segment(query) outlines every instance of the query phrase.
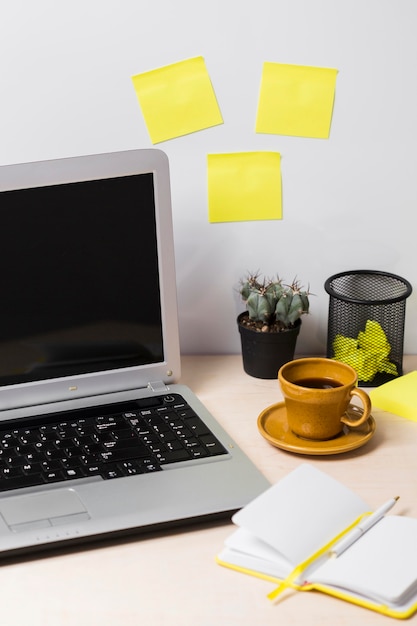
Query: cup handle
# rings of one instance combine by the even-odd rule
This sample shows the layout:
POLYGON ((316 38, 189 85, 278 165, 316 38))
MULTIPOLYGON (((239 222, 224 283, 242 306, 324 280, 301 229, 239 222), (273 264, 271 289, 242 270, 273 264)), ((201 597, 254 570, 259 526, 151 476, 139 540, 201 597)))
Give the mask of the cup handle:
POLYGON ((363 406, 363 413, 359 419, 350 420, 348 417, 344 416, 341 418, 341 422, 352 428, 357 427, 365 423, 369 418, 371 414, 371 401, 367 393, 360 389, 356 387, 354 387, 351 392, 352 396, 356 395, 361 401, 363 406))

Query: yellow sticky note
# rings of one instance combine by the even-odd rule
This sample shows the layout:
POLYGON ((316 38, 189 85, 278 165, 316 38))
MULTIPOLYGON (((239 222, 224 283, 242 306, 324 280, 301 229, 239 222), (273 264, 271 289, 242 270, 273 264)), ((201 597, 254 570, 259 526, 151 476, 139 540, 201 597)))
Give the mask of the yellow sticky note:
POLYGON ((224 123, 203 57, 196 57, 133 76, 132 80, 151 140, 154 144, 224 123))
POLYGON ((263 68, 256 124, 256 132, 316 138, 329 138, 333 108, 337 73, 335 69, 293 65, 265 62, 263 68))
POLYGON ((369 392, 372 404, 377 407, 388 412, 396 414, 417 422, 417 371, 413 371, 409 373, 379 386, 369 392))
POLYGON ((345 337, 341 334, 337 334, 333 342, 334 357, 335 359, 346 363, 355 369, 358 375, 358 381, 372 381, 378 372, 385 372, 397 377, 398 373, 395 363, 389 361, 389 355, 391 351, 391 347, 384 331, 380 324, 374 320, 366 320, 365 331, 359 331, 357 338, 345 337))
POLYGON ((282 204, 280 154, 275 152, 264 152, 251 152, 216 154, 211 154, 207 156, 208 170, 208 196, 209 222, 221 222, 282 219, 282 204))

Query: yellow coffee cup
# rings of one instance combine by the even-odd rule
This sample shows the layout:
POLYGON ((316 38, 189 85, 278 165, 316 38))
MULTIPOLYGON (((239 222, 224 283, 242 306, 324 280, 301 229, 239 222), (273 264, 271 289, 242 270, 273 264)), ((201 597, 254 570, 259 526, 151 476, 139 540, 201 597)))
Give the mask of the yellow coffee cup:
POLYGON ((349 428, 357 428, 367 421, 371 414, 371 402, 368 395, 361 389, 357 387, 357 372, 347 364, 332 359, 313 357, 309 358, 296 359, 285 364, 279 369, 278 378, 285 402, 288 424, 292 432, 305 439, 316 440, 326 440, 331 439, 339 435, 346 424, 349 428), (362 412, 357 410, 349 413, 359 415, 358 419, 353 419, 347 415, 350 404, 356 396, 362 406, 362 412))

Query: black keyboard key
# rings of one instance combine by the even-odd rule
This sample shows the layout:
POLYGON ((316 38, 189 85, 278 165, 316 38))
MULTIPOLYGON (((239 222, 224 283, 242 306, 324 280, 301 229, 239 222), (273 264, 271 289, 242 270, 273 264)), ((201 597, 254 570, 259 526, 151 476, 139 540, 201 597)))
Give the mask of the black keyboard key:
POLYGON ((182 419, 194 417, 197 417, 194 411, 189 408, 184 408, 180 410, 177 413, 182 419))
POLYGON ((23 433, 18 437, 20 444, 24 444, 22 445, 37 443, 35 442, 40 441, 40 438, 39 433, 35 432, 26 431, 23 433))
POLYGON ((80 436, 76 435, 72 440, 73 444, 79 449, 83 450, 85 446, 95 443, 92 437, 90 436, 80 436))
POLYGON ((59 482, 65 480, 64 472, 57 470, 54 471, 52 471, 46 472, 43 476, 44 480, 48 483, 59 482))
POLYGON ((46 461, 42 461, 41 466, 42 471, 45 472, 55 471, 61 469, 62 467, 62 463, 58 460, 50 460, 46 461))
POLYGON ((153 463, 155 464, 151 464, 145 465, 141 468, 143 469, 143 473, 153 473, 151 472, 161 471, 162 469, 159 464, 153 463))
POLYGON ((96 475, 100 475, 103 471, 103 467, 99 464, 92 464, 90 465, 84 466, 84 471, 86 476, 96 475))
POLYGON ((64 469, 63 472, 65 478, 68 479, 75 479, 85 477, 86 474, 85 474, 84 470, 80 467, 78 468, 72 468, 64 469))
POLYGON ((210 434, 211 435, 205 435, 200 438, 201 441, 208 451, 210 455, 214 455, 223 454, 226 452, 224 448, 220 443, 214 436, 210 434))
POLYGON ((136 461, 143 467, 155 466, 159 467, 159 466, 156 462, 156 458, 150 455, 142 458, 136 461))
POLYGON ((138 446, 130 448, 119 448, 100 453, 99 456, 102 462, 107 463, 115 463, 121 461, 133 459, 140 459, 141 457, 145 457, 149 455, 149 451, 145 445, 139 444, 138 446))
POLYGON ((27 463, 22 466, 22 470, 24 474, 29 475, 34 475, 41 474, 42 470, 42 465, 39 463, 27 463))
POLYGON ((32 455, 37 452, 36 451, 33 445, 21 445, 17 447, 17 451, 19 455, 26 456, 32 454, 32 455))
MULTIPOLYGON (((178 441, 176 440, 174 441, 168 442, 166 445, 166 450, 170 451, 179 450, 183 449, 184 446, 178 441)), ((187 448, 190 446, 186 446, 187 448)))
POLYGON ((95 424, 86 424, 84 423, 79 425, 76 429, 76 433, 73 437, 89 437, 94 434, 96 433, 96 429, 94 425, 95 424))
POLYGON ((39 432, 40 436, 40 441, 45 442, 55 440, 57 439, 56 429, 50 430, 52 429, 43 429, 42 426, 39 432))
POLYGON ((119 429, 123 429, 126 427, 126 423, 124 419, 120 418, 97 418, 95 427, 97 432, 100 433, 115 431, 119 429))
POLYGON ((73 427, 66 427, 65 425, 61 425, 57 430, 56 433, 58 438, 62 440, 70 439, 78 434, 75 428, 73 427))
POLYGON ((61 460, 61 462, 62 466, 66 469, 73 468, 77 468, 83 465, 81 461, 80 457, 68 457, 61 460))
POLYGON ((70 445, 66 445, 62 448, 65 453, 66 457, 71 457, 75 456, 76 457, 80 455, 80 447, 75 445, 76 444, 68 444, 70 445))
POLYGON ((142 468, 137 462, 133 461, 125 461, 121 463, 119 463, 119 467, 123 473, 124 476, 137 475, 143 473, 144 470, 142 468))
POLYGON ((0 443, 3 449, 6 450, 17 447, 20 443, 18 439, 12 435, 8 436, 6 435, 1 439, 0 443))
POLYGON ((161 442, 160 438, 155 433, 151 433, 148 435, 146 435, 141 438, 144 444, 145 443, 147 445, 158 444, 162 443, 161 442))
POLYGON ((169 427, 174 429, 183 426, 183 420, 180 419, 178 415, 174 413, 168 415, 164 418, 164 422, 169 425, 169 427))
POLYGON ((138 436, 141 437, 151 434, 153 430, 147 423, 142 420, 139 420, 138 424, 135 426, 135 430, 138 436))
POLYGON ((172 441, 177 440, 176 434, 168 427, 167 426, 167 430, 162 431, 158 432, 158 435, 162 441, 166 443, 172 441))
POLYGON ((133 430, 129 427, 127 428, 119 429, 115 431, 114 430, 113 437, 117 440, 126 440, 134 438, 137 440, 137 436, 133 430))
POLYGON ((188 427, 192 431, 195 436, 201 436, 209 434, 210 432, 208 428, 202 420, 199 417, 195 416, 185 420, 188 427))
POLYGON ((7 479, 12 478, 19 477, 23 475, 23 471, 21 467, 17 466, 18 467, 6 467, 1 470, 0 475, 3 478, 7 479))
POLYGON ((65 451, 62 449, 54 448, 56 449, 46 450, 45 453, 45 458, 49 460, 59 460, 66 457, 65 451))
POLYGON ((177 462, 188 460, 191 458, 189 452, 184 449, 179 450, 162 452, 155 455, 159 463, 164 464, 172 463, 177 462))
POLYGON ((44 484, 44 482, 40 475, 22 475, 17 477, 0 480, 0 491, 13 490, 28 487, 36 486, 40 484, 44 484))
POLYGON ((194 447, 190 449, 190 453, 192 457, 196 459, 199 458, 203 458, 208 456, 209 454, 206 448, 205 448, 201 446, 197 446, 199 447, 194 447))
POLYGON ((83 453, 87 455, 95 456, 104 450, 103 449, 102 444, 98 443, 91 443, 93 444, 88 444, 83 446, 83 453))
POLYGON ((7 464, 11 467, 18 467, 23 466, 26 462, 26 458, 23 456, 12 456, 14 457, 10 457, 6 458, 6 460, 7 464))
POLYGON ((184 424, 182 423, 173 427, 173 429, 176 434, 178 438, 182 439, 191 437, 193 435, 192 431, 184 424))
POLYGON ((116 465, 108 464, 110 465, 106 466, 101 470, 100 475, 105 479, 112 479, 117 478, 125 476, 124 475, 121 469, 116 465))

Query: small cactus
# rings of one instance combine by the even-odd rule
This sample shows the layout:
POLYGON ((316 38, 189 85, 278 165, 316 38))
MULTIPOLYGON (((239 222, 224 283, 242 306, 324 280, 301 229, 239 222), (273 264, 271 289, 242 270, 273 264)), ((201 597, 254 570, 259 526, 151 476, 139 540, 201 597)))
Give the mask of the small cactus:
POLYGON ((295 323, 301 316, 309 312, 309 291, 302 288, 298 280, 294 279, 291 285, 285 285, 281 279, 273 280, 265 278, 261 281, 257 272, 248 276, 241 284, 239 291, 247 307, 249 319, 259 326, 259 330, 266 332, 274 330, 284 330, 293 327, 295 323))

